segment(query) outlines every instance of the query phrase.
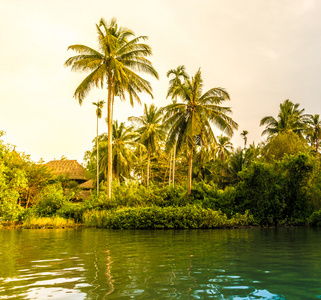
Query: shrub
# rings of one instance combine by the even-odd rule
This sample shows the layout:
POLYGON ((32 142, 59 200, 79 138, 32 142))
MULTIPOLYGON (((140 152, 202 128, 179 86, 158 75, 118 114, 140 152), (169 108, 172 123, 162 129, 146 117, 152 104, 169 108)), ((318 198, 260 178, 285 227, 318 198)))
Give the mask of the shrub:
POLYGON ((39 216, 47 217, 52 216, 68 201, 66 197, 65 198, 63 190, 61 186, 62 185, 55 184, 51 184, 53 185, 49 185, 43 189, 35 199, 34 208, 39 216))
POLYGON ((68 219, 73 219, 76 223, 82 222, 82 217, 84 212, 86 208, 85 207, 82 203, 78 203, 66 202, 60 207, 60 209, 56 211, 56 215, 63 218, 68 219))
POLYGON ((85 226, 92 227, 123 229, 176 229, 199 228, 220 228, 238 225, 249 225, 252 220, 247 214, 244 216, 239 215, 235 219, 231 221, 227 219, 226 215, 219 211, 215 211, 210 209, 205 209, 199 206, 191 205, 181 207, 160 207, 154 206, 150 207, 120 208, 116 210, 104 211, 87 211, 84 215, 84 222, 85 226))
POLYGON ((308 202, 307 183, 312 173, 313 163, 310 157, 305 154, 299 154, 295 156, 289 156, 285 155, 282 161, 276 161, 268 163, 259 161, 255 162, 249 167, 240 172, 241 182, 235 187, 233 205, 233 210, 237 212, 244 213, 247 209, 252 214, 257 222, 261 225, 268 225, 281 223, 290 224, 304 224, 305 221, 311 210, 308 202))
POLYGON ((308 224, 314 227, 321 227, 321 210, 319 210, 314 212, 313 212, 311 216, 310 216, 308 220, 308 224))

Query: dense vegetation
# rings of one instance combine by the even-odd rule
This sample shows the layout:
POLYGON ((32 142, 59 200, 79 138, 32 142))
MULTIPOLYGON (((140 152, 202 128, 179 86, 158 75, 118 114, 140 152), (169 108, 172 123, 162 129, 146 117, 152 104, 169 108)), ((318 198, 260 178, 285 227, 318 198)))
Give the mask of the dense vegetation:
MULTIPOLYGON (((212 88, 204 93, 201 71, 190 77, 183 66, 170 70, 167 75, 170 79, 167 97, 172 99, 167 107, 145 106, 143 115, 129 117, 128 123, 113 121, 110 115, 115 97, 125 98, 127 92, 131 103, 135 99, 139 102, 138 92, 145 91, 151 95, 151 85, 133 72, 143 70, 157 77, 157 73, 145 56, 152 54, 149 46, 139 43, 144 37, 133 38, 132 31, 118 27, 114 19, 109 25, 103 20, 97 26, 100 52, 82 45, 76 45, 69 47, 81 54, 67 60, 66 64, 76 70, 93 72, 75 90, 75 98, 81 103, 93 86, 103 86, 107 80, 108 97, 107 102, 109 116, 106 120, 109 132, 96 136, 92 150, 86 151, 84 159, 88 175, 96 181, 90 197, 79 203, 73 202, 79 186, 64 176, 55 176, 42 164, 32 162, 27 155, 17 152, 9 145, 0 140, 0 218, 2 224, 8 222, 23 223, 26 228, 47 226, 58 227, 67 227, 82 223, 88 226, 111 228, 219 228, 254 225, 321 225, 321 181, 320 152, 321 122, 318 115, 305 114, 300 105, 287 100, 281 103, 278 117, 269 116, 262 118, 260 125, 264 127, 262 134, 266 136, 265 141, 257 145, 247 145, 248 130, 243 130, 244 146, 235 149, 230 139, 238 125, 230 116, 231 108, 223 104, 231 99, 228 92, 221 88, 212 88), (213 131, 214 127, 223 133, 217 136, 213 131)), ((93 103, 97 108, 97 129, 105 101, 93 103)))
MULTIPOLYGON (((72 202, 78 186, 63 176, 54 176, 43 165, 32 162, 26 154, 16 152, 10 145, 0 142, 0 213, 2 222, 24 222, 26 228, 49 226, 74 226, 67 219, 90 226, 113 228, 221 228, 252 225, 321 225, 321 171, 319 149, 319 125, 312 127, 311 123, 307 121, 301 125, 300 134, 290 129, 271 134, 266 141, 257 146, 253 145, 235 150, 229 139, 224 136, 218 136, 213 148, 199 146, 195 146, 192 170, 192 189, 188 194, 188 165, 189 157, 184 149, 175 153, 175 178, 173 174, 173 152, 166 149, 166 141, 159 138, 148 162, 148 150, 140 141, 142 133, 133 126, 113 122, 114 145, 113 150, 114 166, 113 196, 108 198, 105 181, 106 168, 105 161, 106 151, 105 144, 106 134, 99 136, 99 162, 100 189, 98 197, 95 188, 89 198, 79 203, 72 202), (148 164, 150 169, 148 187, 146 169, 148 164)), ((95 144, 92 151, 88 151, 85 156, 88 172, 95 179, 97 172, 97 148, 95 144)), ((146 106, 145 113, 151 111, 146 106)), ((306 114, 307 120, 313 119, 306 114)), ((166 127, 158 130, 166 131, 166 127)))

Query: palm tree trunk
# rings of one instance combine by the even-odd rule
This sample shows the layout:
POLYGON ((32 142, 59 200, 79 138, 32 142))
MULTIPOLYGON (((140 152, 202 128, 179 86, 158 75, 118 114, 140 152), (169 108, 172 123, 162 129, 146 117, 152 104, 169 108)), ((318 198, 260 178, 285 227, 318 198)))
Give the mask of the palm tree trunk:
POLYGON ((172 165, 172 152, 170 152, 170 158, 169 173, 169 186, 171 183, 171 177, 172 169, 171 171, 172 165))
POLYGON ((30 200, 30 190, 28 190, 27 195, 27 199, 25 208, 28 208, 30 200))
POLYGON ((147 162, 147 175, 146 179, 147 177, 146 185, 148 188, 149 184, 149 175, 150 171, 149 173, 150 165, 150 155, 151 157, 150 151, 148 151, 147 162))
POLYGON ((193 155, 193 145, 191 148, 190 156, 189 154, 188 167, 188 195, 192 194, 191 193, 192 181, 192 171, 193 155))
POLYGON ((97 116, 97 133, 96 137, 97 151, 97 198, 99 194, 99 148, 98 144, 99 146, 98 139, 98 114, 97 116))
POLYGON ((173 168, 172 181, 173 187, 175 184, 174 185, 175 174, 175 168, 176 152, 176 143, 175 141, 173 152, 173 168))
POLYGON ((112 89, 112 85, 110 77, 108 80, 108 103, 107 105, 108 109, 107 113, 108 123, 108 157, 107 168, 108 166, 107 175, 107 196, 109 200, 111 198, 111 194, 112 174, 112 101, 112 94, 113 96, 112 89))
POLYGON ((144 170, 143 166, 142 157, 142 151, 140 146, 139 150, 140 154, 140 162, 141 176, 141 184, 143 184, 144 178, 143 170, 144 170))

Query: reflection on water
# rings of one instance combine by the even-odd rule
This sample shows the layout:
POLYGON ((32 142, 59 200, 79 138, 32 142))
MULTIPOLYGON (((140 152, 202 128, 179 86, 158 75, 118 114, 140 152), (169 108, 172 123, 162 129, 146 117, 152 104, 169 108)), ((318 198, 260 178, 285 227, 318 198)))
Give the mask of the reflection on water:
POLYGON ((284 228, 280 229, 152 231, 120 231, 87 229, 81 230, 0 230, 0 299, 163 299, 315 299, 321 296, 321 254, 319 250, 321 239, 320 231, 307 228, 284 228))

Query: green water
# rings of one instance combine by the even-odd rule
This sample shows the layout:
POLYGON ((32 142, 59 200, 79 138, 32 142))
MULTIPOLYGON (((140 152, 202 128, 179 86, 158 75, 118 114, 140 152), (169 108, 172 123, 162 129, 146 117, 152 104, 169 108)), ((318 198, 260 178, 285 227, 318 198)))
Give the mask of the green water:
POLYGON ((171 231, 121 231, 86 229, 80 230, 0 230, 0 299, 160 299, 314 299, 321 298, 321 231, 308 228, 255 229, 236 230, 193 230, 171 231))

